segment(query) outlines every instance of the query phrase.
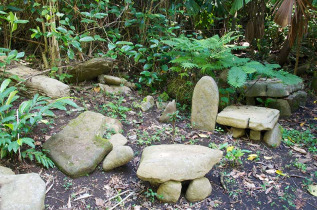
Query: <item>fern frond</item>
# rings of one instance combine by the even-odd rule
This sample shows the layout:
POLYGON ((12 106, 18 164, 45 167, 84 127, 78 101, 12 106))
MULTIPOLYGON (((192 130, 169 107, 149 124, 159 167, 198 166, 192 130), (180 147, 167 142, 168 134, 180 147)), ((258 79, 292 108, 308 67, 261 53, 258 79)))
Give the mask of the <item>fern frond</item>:
POLYGON ((247 77, 247 75, 243 69, 239 67, 233 67, 229 70, 228 75, 228 83, 232 86, 236 88, 243 86, 246 81, 247 77))

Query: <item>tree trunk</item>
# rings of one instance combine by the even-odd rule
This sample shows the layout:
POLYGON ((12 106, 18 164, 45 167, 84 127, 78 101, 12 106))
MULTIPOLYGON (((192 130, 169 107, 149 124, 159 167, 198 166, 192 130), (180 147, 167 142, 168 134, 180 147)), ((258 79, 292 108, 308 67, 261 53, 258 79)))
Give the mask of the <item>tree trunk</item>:
POLYGON ((287 62, 288 56, 291 50, 290 44, 288 39, 286 39, 283 44, 282 49, 281 47, 280 53, 278 58, 278 62, 280 66, 282 66, 287 62))

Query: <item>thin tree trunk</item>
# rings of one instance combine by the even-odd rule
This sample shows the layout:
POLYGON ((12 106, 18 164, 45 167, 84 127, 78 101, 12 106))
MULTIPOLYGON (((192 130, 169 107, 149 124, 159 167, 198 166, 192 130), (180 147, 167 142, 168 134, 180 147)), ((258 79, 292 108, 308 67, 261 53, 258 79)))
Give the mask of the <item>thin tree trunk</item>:
POLYGON ((280 51, 279 57, 278 58, 278 62, 280 66, 282 66, 287 62, 288 56, 291 50, 289 41, 290 40, 286 39, 283 44, 283 46, 280 51))

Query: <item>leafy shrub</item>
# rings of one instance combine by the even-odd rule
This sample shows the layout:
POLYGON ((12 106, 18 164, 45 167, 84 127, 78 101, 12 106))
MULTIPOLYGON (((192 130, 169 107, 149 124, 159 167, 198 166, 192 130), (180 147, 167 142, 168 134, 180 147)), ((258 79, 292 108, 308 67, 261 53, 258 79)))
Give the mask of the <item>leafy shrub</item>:
POLYGON ((200 40, 192 38, 188 38, 182 35, 180 37, 162 41, 166 45, 170 46, 170 51, 166 53, 171 59, 170 63, 176 65, 169 69, 183 76, 190 76, 197 73, 209 75, 215 77, 215 71, 229 68, 228 77, 228 83, 232 86, 236 88, 243 86, 247 80, 247 76, 251 74, 255 74, 270 77, 275 77, 280 79, 284 82, 290 84, 296 84, 302 80, 296 76, 283 71, 274 71, 274 69, 281 67, 277 64, 262 64, 256 61, 252 61, 247 58, 239 58, 230 51, 246 48, 242 46, 231 45, 230 42, 237 38, 237 36, 232 36, 234 33, 229 33, 220 38, 218 35, 209 38, 200 40))
POLYGON ((11 80, 7 79, 2 82, 0 89, 0 123, 1 121, 0 130, 0 157, 1 159, 9 155, 18 154, 19 159, 25 158, 29 158, 30 160, 34 160, 34 158, 45 167, 53 167, 54 163, 44 154, 40 151, 36 151, 34 141, 32 138, 27 137, 35 126, 43 119, 43 116, 55 116, 51 109, 56 108, 54 109, 66 110, 66 104, 76 107, 78 106, 70 100, 65 98, 57 99, 55 102, 48 104, 48 97, 44 97, 37 94, 30 100, 24 101, 15 108, 12 104, 19 98, 17 89, 13 86, 9 87, 11 80))
POLYGON ((286 145, 289 146, 293 146, 296 144, 302 147, 305 147, 309 149, 307 150, 313 153, 313 154, 317 154, 317 150, 316 145, 317 147, 317 141, 315 135, 308 129, 304 131, 301 131, 293 129, 288 130, 284 129, 283 132, 283 139, 286 145))

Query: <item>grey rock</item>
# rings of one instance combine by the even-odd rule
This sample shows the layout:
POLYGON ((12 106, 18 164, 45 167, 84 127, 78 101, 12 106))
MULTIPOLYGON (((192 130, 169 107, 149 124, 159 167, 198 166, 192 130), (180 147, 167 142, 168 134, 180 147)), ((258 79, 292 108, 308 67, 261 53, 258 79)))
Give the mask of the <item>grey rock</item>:
POLYGON ((177 111, 176 107, 176 103, 174 99, 172 102, 169 102, 159 119, 160 122, 170 122, 170 114, 172 114, 176 112, 177 111))
POLYGON ((280 112, 280 117, 282 118, 286 118, 290 117, 292 113, 291 114, 291 109, 289 104, 287 100, 281 99, 270 99, 273 100, 269 103, 268 107, 279 110, 280 112))
POLYGON ((195 179, 191 181, 186 192, 185 196, 187 200, 191 202, 195 202, 203 200, 208 197, 211 193, 212 191, 212 187, 208 179, 204 177, 196 179, 195 179))
POLYGON ((3 210, 43 210, 44 208, 45 193, 46 189, 45 183, 38 174, 30 173, 31 174, 9 175, 0 175, 0 209, 3 210))
POLYGON ((117 146, 113 148, 113 149, 106 157, 103 162, 103 168, 105 171, 109 171, 115 168, 122 166, 126 164, 133 159, 134 154, 132 148, 128 146, 117 146))
POLYGON ((6 167, 0 166, 0 175, 15 175, 15 174, 11 169, 6 167))
POLYGON ((113 146, 114 147, 120 146, 124 146, 127 142, 126 136, 125 138, 122 134, 117 133, 117 134, 112 135, 109 141, 110 141, 110 142, 113 146))
POLYGON ((261 80, 256 80, 250 81, 246 83, 246 87, 245 96, 248 97, 266 96, 267 96, 267 81, 265 80, 263 80, 259 79, 261 80))
POLYGON ((282 139, 282 135, 281 128, 280 124, 277 123, 273 129, 269 131, 267 131, 264 135, 263 140, 268 146, 272 147, 276 147, 280 146, 282 139))
POLYGON ((104 74, 110 73, 114 64, 114 60, 110 58, 94 58, 92 59, 82 63, 78 64, 67 73, 73 76, 70 80, 72 82, 77 82, 88 81, 98 77, 99 75, 104 74))
POLYGON ((147 111, 153 107, 155 103, 154 98, 152 96, 148 96, 145 98, 144 99, 140 105, 140 107, 143 112, 147 111))
POLYGON ((213 79, 214 78, 207 76, 203 76, 198 82, 195 87, 192 100, 191 123, 193 128, 199 129, 207 131, 212 131, 215 129, 216 119, 218 111, 219 101, 219 93, 217 85, 213 79))
POLYGON ((202 177, 209 172, 214 165, 219 162, 222 157, 223 152, 219 150, 210 149, 210 148, 198 145, 190 145, 174 144, 172 145, 160 145, 150 146, 144 149, 141 159, 139 167, 137 171, 137 175, 140 179, 145 181, 149 181, 153 183, 163 183, 170 180, 179 181, 190 180, 202 177))
POLYGON ((288 101, 291 111, 291 112, 295 112, 300 106, 304 106, 306 105, 307 97, 307 93, 304 91, 298 91, 294 93, 286 98, 284 99, 288 101))
POLYGON ((168 103, 166 102, 164 102, 156 101, 156 105, 158 110, 162 110, 165 109, 168 103))
POLYGON ((182 187, 181 182, 172 181, 168 181, 160 185, 157 191, 157 198, 161 201, 167 203, 176 203, 178 200, 180 196, 182 187))
POLYGON ((117 95, 123 94, 128 95, 131 93, 131 89, 129 87, 123 86, 106 85, 104 84, 98 84, 101 90, 103 90, 105 93, 117 95))
POLYGON ((103 84, 119 86, 121 85, 126 86, 131 88, 135 88, 135 84, 133 83, 128 82, 126 79, 113 76, 109 75, 99 75, 98 78, 99 82, 103 84))
POLYGON ((113 120, 106 117, 101 114, 88 111, 86 111, 68 123, 68 125, 61 131, 57 134, 54 135, 43 144, 43 148, 49 151, 48 155, 60 169, 64 173, 72 177, 77 177, 85 175, 93 171, 96 167, 112 149, 112 144, 107 140, 103 138, 103 136, 107 130, 107 126, 114 127, 110 122, 114 122, 113 120))

